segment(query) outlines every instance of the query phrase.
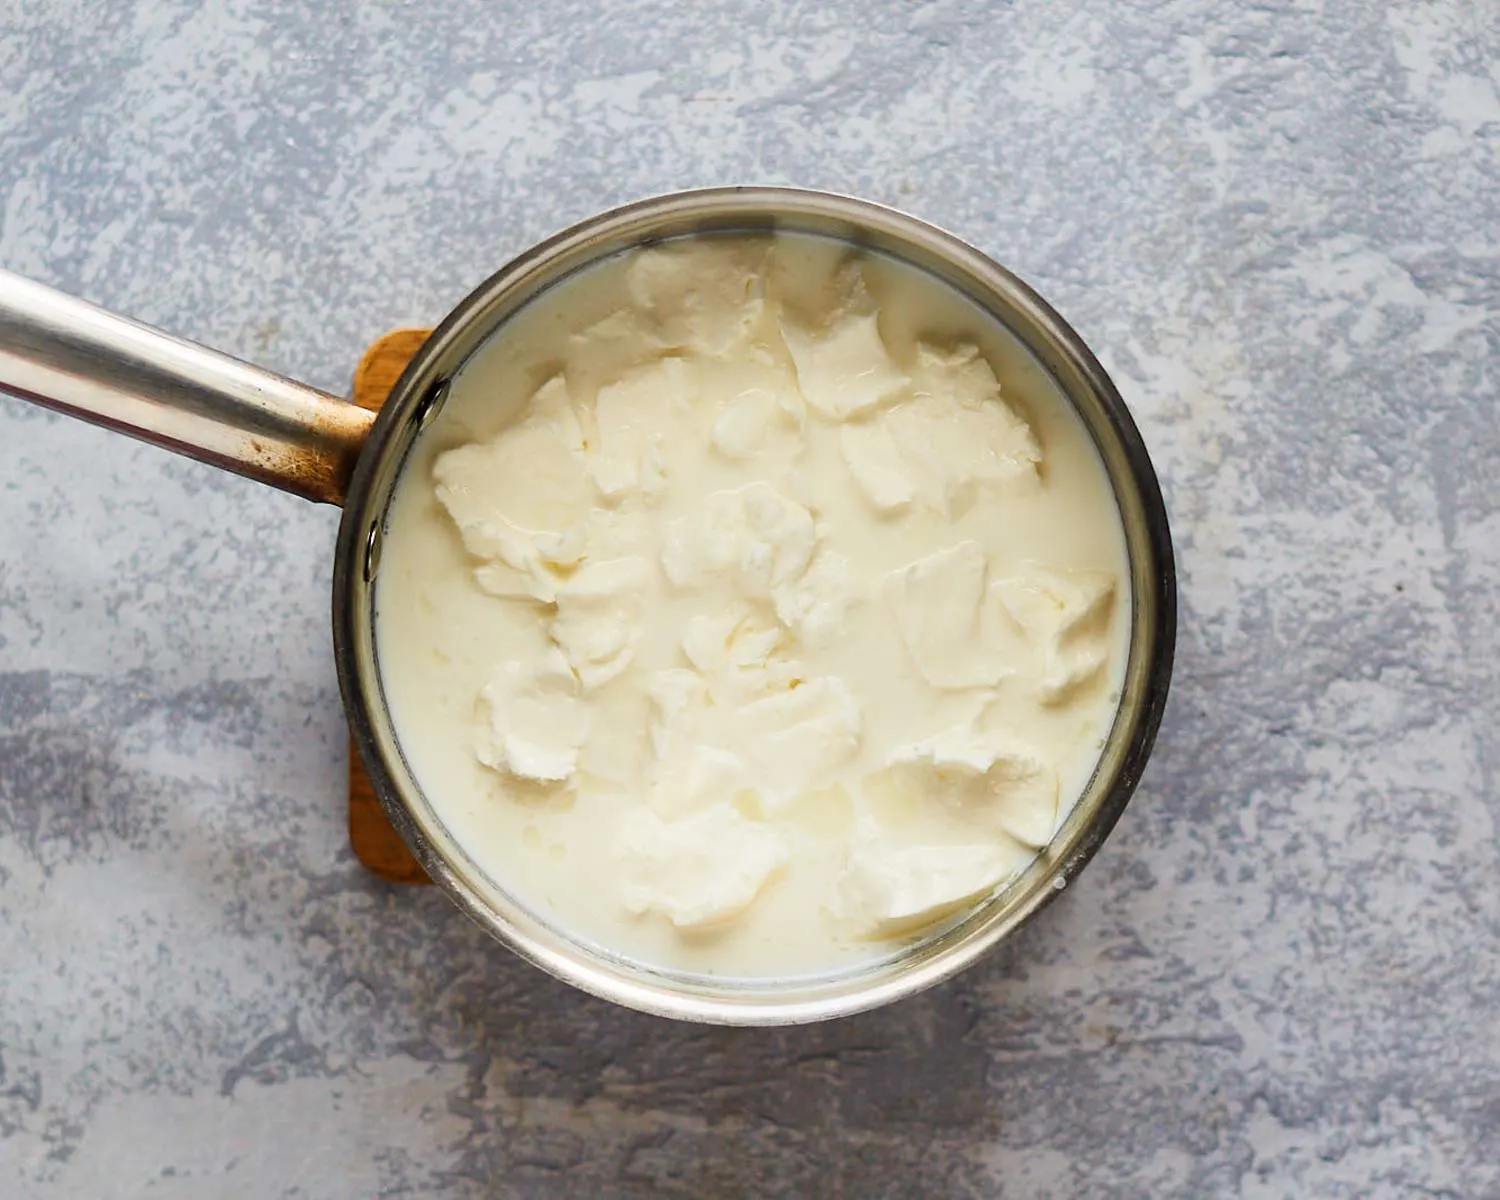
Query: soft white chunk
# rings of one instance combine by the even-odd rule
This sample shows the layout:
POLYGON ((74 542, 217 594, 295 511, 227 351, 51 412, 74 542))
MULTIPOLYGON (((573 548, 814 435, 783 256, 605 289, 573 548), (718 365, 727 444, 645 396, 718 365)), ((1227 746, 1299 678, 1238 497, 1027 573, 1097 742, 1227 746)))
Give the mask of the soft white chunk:
POLYGON ((734 800, 737 795, 752 788, 753 781, 744 759, 731 751, 714 745, 689 742, 681 745, 674 756, 660 763, 650 785, 647 798, 652 809, 664 816, 675 817, 734 800))
POLYGON ((923 341, 918 347, 915 386, 920 392, 956 402, 966 407, 973 408, 997 402, 1001 395, 1001 387, 989 362, 973 343, 960 343, 948 348, 923 341))
POLYGON ((637 252, 628 271, 628 287, 633 302, 648 320, 659 343, 665 348, 688 349, 702 355, 721 356, 749 346, 763 327, 766 311, 764 267, 769 243, 739 239, 731 242, 676 245, 669 243, 637 252))
POLYGON ((680 587, 699 586, 731 570, 740 586, 751 596, 766 596, 772 587, 798 578, 806 570, 816 543, 815 525, 809 510, 763 481, 732 491, 718 492, 707 498, 702 512, 670 521, 663 531, 662 566, 669 580, 680 587))
POLYGON ((793 321, 783 320, 782 333, 796 368, 799 388, 807 404, 826 418, 841 421, 865 412, 895 397, 908 387, 909 380, 890 357, 879 331, 877 316, 873 313, 846 313, 821 330, 808 329, 793 321))
POLYGON ((1113 574, 1095 571, 1064 571, 1028 564, 1021 574, 994 581, 990 589, 998 610, 1019 626, 1038 648, 1044 664, 1037 685, 1038 694, 1049 704, 1060 705, 1070 702, 1102 669, 1108 658, 1109 634, 1116 584, 1113 574))
POLYGON ((845 424, 840 431, 841 452, 849 474, 871 505, 881 514, 892 514, 907 509, 916 494, 916 486, 911 469, 897 445, 887 421, 845 424))
POLYGON ((648 808, 633 809, 622 821, 617 844, 617 855, 621 870, 620 893, 624 907, 633 914, 659 913, 679 928, 692 929, 720 925, 744 913, 787 860, 789 851, 783 836, 763 824, 749 820, 725 802, 676 820, 666 820, 648 808))
POLYGON ((644 597, 655 572, 644 558, 630 557, 585 563, 556 592, 557 613, 548 630, 585 689, 592 690, 617 677, 630 666, 641 638, 644 597))
POLYGON ((696 615, 690 618, 684 628, 682 644, 684 654, 696 669, 706 676, 729 672, 759 671, 765 667, 770 656, 782 639, 782 632, 746 608, 732 607, 720 611, 696 615))
POLYGON ((1056 771, 1036 754, 1025 748, 1002 748, 965 730, 896 750, 882 770, 872 773, 863 783, 867 795, 889 807, 910 812, 920 805, 937 805, 962 820, 982 828, 1000 830, 1026 846, 1038 848, 1047 844, 1057 829, 1059 785, 1056 771))
POLYGON ((663 358, 634 369, 620 379, 599 389, 594 410, 599 442, 591 473, 602 496, 613 501, 639 488, 659 491, 665 479, 665 465, 660 450, 661 439, 673 428, 692 401, 695 392, 691 365, 679 358, 663 358))
POLYGON ((747 389, 727 402, 714 424, 711 435, 712 444, 719 453, 730 459, 748 459, 754 457, 765 445, 772 423, 779 418, 778 397, 768 389, 756 387, 747 389))
POLYGON ((931 923, 995 887, 1016 868, 1015 855, 1005 847, 987 844, 897 846, 880 844, 861 847, 851 853, 841 885, 845 905, 852 914, 874 925, 876 933, 899 933, 931 923))
POLYGON ((581 451, 581 434, 562 380, 554 377, 537 392, 524 418, 489 441, 456 448, 439 455, 433 464, 436 497, 456 524, 468 553, 477 560, 476 579, 486 590, 499 595, 528 595, 547 602, 555 591, 555 566, 575 563, 584 545, 584 526, 591 507, 581 451))
POLYGON ((992 685, 1007 673, 1007 665, 993 647, 985 644, 981 620, 987 581, 987 560, 975 542, 964 541, 889 574, 886 581, 886 593, 908 652, 922 677, 939 689, 960 689, 992 685))
POLYGON ((847 614, 861 599, 858 576, 850 560, 837 552, 825 549, 817 553, 807 571, 796 581, 780 585, 771 591, 776 617, 789 629, 794 631, 802 645, 815 648, 828 644, 839 634, 847 614))
POLYGON ((857 702, 842 678, 824 675, 742 705, 734 717, 741 744, 764 784, 763 798, 772 805, 783 803, 804 788, 824 785, 831 780, 833 773, 857 751, 863 723, 857 702))
POLYGON ((508 662, 481 692, 478 708, 480 719, 476 740, 476 754, 481 764, 524 781, 557 784, 571 778, 590 727, 589 711, 577 694, 577 682, 556 650, 550 650, 534 663, 508 662))
POLYGON ((1034 482, 1041 455, 1028 426, 999 400, 970 407, 957 406, 946 398, 923 395, 901 404, 885 415, 894 444, 899 447, 916 496, 930 509, 958 518, 976 501, 979 487, 1009 482, 1034 482))

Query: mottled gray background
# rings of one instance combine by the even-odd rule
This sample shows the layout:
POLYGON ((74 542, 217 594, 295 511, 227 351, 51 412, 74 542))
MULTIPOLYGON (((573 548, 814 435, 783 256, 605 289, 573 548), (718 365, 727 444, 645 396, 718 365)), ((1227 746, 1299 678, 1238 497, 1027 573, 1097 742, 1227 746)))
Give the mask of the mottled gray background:
POLYGON ((0 0, 0 264, 331 389, 345 388, 364 343, 388 326, 431 321, 512 253, 578 217, 648 192, 718 182, 800 182, 888 200, 958 231, 1032 279, 1097 348, 1130 400, 1162 472, 1182 563, 1182 632, 1174 696, 1152 769, 1112 841, 1077 887, 1013 942, 951 985, 888 1010, 822 1027, 763 1033, 674 1026, 581 997, 504 955, 436 894, 373 883, 349 856, 343 826, 344 734, 330 657, 327 588, 337 514, 0 399, 0 1196, 13 1197, 722 1196, 1500 1196, 1500 868, 1495 823, 1500 755, 1500 367, 1500 4, 1358 0, 696 3, 0 0))

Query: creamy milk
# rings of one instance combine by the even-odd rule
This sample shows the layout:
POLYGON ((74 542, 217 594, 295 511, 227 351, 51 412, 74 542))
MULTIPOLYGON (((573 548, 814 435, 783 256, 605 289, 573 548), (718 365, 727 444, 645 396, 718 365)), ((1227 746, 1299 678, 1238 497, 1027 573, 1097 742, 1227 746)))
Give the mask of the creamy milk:
POLYGON ((787 236, 691 239, 624 254, 558 285, 508 323, 454 381, 447 404, 407 460, 391 509, 377 588, 377 654, 396 729, 412 771, 449 830, 496 883, 567 933, 656 967, 724 976, 771 977, 820 973, 893 952, 1001 887, 1049 840, 1091 775, 1118 701, 1130 615, 1124 535, 1106 475, 1084 427, 1048 379, 995 322, 925 273, 818 238, 787 236))

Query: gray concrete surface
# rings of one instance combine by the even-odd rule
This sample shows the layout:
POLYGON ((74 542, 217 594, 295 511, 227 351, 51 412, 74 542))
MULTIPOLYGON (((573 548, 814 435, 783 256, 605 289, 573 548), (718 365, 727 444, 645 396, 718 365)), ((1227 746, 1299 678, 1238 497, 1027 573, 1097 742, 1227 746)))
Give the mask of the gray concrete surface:
POLYGON ((352 862, 342 827, 344 741, 326 626, 334 513, 0 399, 0 1195, 11 1197, 399 1196, 1308 1197, 1500 1195, 1500 878, 1495 825, 1500 749, 1500 7, 1493 0, 1381 3, 1372 0, 665 3, 273 3, 260 0, 0 0, 0 264, 328 388, 344 389, 364 343, 387 326, 432 320, 507 256, 577 217, 647 192, 726 181, 800 182, 887 200, 957 230, 1033 280, 1096 346, 1134 407, 1164 478, 1181 554, 1183 623, 1176 689, 1156 759, 1125 821, 1078 886, 1012 943, 952 984, 895 1008, 823 1027, 762 1033, 672 1026, 576 995, 499 952, 436 894, 384 888, 352 862))

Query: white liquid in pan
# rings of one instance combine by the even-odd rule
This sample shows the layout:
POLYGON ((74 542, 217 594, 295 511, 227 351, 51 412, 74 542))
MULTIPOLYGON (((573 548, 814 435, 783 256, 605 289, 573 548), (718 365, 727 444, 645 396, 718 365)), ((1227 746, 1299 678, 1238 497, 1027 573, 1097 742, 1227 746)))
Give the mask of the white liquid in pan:
POLYGON ((1048 841, 1090 777, 1117 706, 1131 611, 1123 530, 1105 472, 1085 429, 1051 382, 992 320, 924 273, 817 238, 703 238, 625 254, 558 285, 508 323, 455 380, 447 404, 407 461, 392 505, 377 586, 377 656, 406 759, 437 813, 477 864, 521 902, 569 933, 656 967, 745 978, 819 973, 886 954, 994 893, 1048 841))

